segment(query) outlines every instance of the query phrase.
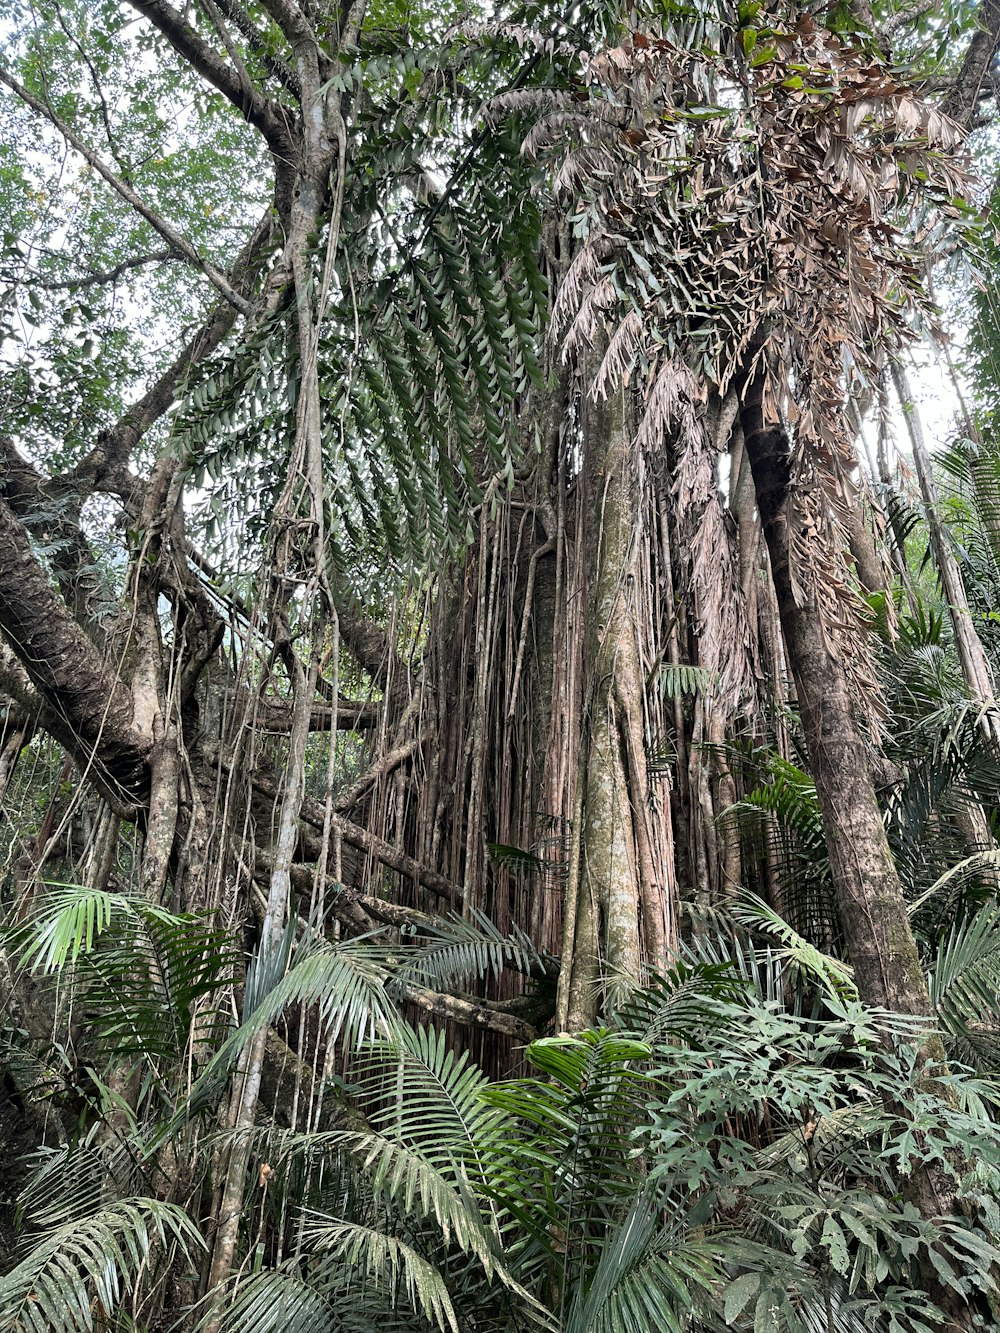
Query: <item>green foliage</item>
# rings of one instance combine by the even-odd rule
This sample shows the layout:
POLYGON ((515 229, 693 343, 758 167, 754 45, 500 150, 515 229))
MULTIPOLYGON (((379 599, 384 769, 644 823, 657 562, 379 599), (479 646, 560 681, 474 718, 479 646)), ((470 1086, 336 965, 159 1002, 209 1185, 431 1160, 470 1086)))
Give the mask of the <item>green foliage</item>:
MULTIPOLYGON (((1000 1259, 989 1198, 1000 1186, 1000 1140, 993 1120, 994 1089, 959 1069, 929 1073, 921 1064, 926 1024, 864 1009, 852 995, 845 970, 804 942, 761 903, 748 898, 737 911, 746 926, 778 936, 782 950, 757 955, 733 933, 705 937, 688 961, 630 994, 600 1029, 539 1039, 526 1050, 533 1074, 494 1085, 440 1033, 405 1025, 390 1007, 387 964, 372 941, 333 946, 288 934, 282 968, 254 982, 252 1006, 203 1081, 214 1084, 262 1023, 274 1023, 288 1005, 318 1005, 328 1030, 354 1050, 346 1092, 365 1117, 345 1127, 255 1130, 252 1171, 260 1171, 258 1215, 284 1237, 279 1254, 264 1245, 227 1285, 221 1327, 236 1333, 258 1327, 505 1331, 537 1325, 574 1333, 662 1328, 693 1333, 720 1329, 810 1333, 814 1328, 929 1333, 938 1318, 925 1282, 928 1271, 974 1305, 994 1295, 991 1275, 1000 1259), (937 1172, 964 1205, 946 1218, 923 1218, 911 1200, 928 1170, 937 1172), (823 1000, 810 1017, 785 1007, 788 985, 809 986, 823 1000)), ((87 1281, 97 1281, 100 1309, 123 1312, 125 1277, 162 1248, 197 1244, 191 1224, 134 1192, 145 1183, 138 1157, 93 1141, 41 1158, 22 1199, 23 1256, 0 1282, 24 1305, 29 1290, 64 1302, 61 1327, 78 1328, 87 1281)), ((991 906, 941 948, 931 985, 947 1030, 968 1034, 992 1011, 996 913, 991 906)), ((89 944, 83 894, 64 907, 64 970, 104 953, 114 935, 115 910, 89 944)), ((45 914, 34 941, 58 938, 45 914)), ((141 934, 142 914, 132 905, 123 917, 141 934)))
POLYGON ((415 931, 403 933, 419 946, 409 951, 397 974, 400 981, 411 981, 439 990, 458 985, 465 987, 489 977, 498 977, 505 968, 511 968, 527 976, 538 978, 554 975, 558 967, 557 961, 539 950, 525 932, 517 928, 504 935, 481 911, 472 911, 467 919, 452 913, 443 919, 440 926, 422 926, 418 937, 415 931))
POLYGON ((106 1319, 134 1305, 141 1288, 147 1285, 164 1259, 164 1250, 178 1251, 188 1262, 204 1242, 182 1208, 150 1198, 131 1198, 113 1203, 92 1214, 54 1227, 0 1278, 0 1328, 6 1333, 45 1333, 56 1328, 84 1333, 106 1325, 106 1319))
POLYGON ((928 973, 928 986, 934 1011, 943 1030, 952 1039, 958 1055, 969 1063, 990 1070, 996 1069, 1000 1051, 1000 910, 995 903, 988 903, 967 918, 957 920, 948 933, 940 938, 928 973))

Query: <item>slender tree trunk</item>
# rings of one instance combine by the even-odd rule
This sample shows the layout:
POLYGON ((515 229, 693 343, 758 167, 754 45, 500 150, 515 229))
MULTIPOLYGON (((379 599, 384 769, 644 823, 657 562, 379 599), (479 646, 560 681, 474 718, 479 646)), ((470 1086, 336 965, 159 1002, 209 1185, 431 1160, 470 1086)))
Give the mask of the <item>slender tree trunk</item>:
POLYGON ((893 381, 905 416, 930 535, 931 545, 948 606, 963 675, 970 696, 981 705, 979 724, 988 741, 994 744, 1000 742, 1000 712, 997 708, 992 674, 986 654, 973 622, 961 573, 939 513, 938 499, 931 462, 923 432, 922 424, 904 368, 896 362, 892 368, 893 381))

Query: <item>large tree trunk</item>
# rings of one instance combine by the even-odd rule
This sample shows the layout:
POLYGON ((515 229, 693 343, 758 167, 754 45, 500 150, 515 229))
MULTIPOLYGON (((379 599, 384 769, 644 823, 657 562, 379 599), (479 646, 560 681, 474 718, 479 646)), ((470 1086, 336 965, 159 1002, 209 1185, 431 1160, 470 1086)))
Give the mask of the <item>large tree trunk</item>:
POLYGON ((673 866, 669 811, 651 802, 644 729, 645 668, 640 647, 642 607, 640 550, 644 525, 637 456, 628 427, 626 393, 622 389, 606 402, 585 405, 587 532, 577 536, 588 543, 585 653, 586 705, 578 776, 577 815, 570 874, 558 1024, 575 1030, 591 1024, 600 1006, 600 985, 618 978, 640 979, 645 966, 663 966, 668 938, 669 906, 673 896, 673 866))
MULTIPOLYGON (((898 875, 894 865, 876 799, 868 750, 858 727, 844 665, 828 648, 816 595, 800 573, 801 600, 797 598, 791 572, 789 440, 782 426, 764 422, 762 371, 747 383, 740 411, 789 663, 794 679, 825 835, 834 889, 859 996, 865 1004, 919 1017, 930 1014, 930 1000, 898 875)), ((952 1180, 934 1164, 917 1170, 903 1184, 908 1198, 926 1219, 946 1216, 956 1207, 952 1180)), ((972 1312, 965 1300, 943 1284, 929 1258, 919 1259, 925 1286, 945 1314, 948 1333, 972 1327, 972 1312)), ((931 1072, 945 1060, 940 1037, 926 1039, 923 1050, 931 1072)))
POLYGON ((826 838, 832 877, 859 993, 864 1002, 906 1014, 927 1014, 931 1006, 900 883, 877 803, 868 748, 858 727, 844 663, 829 650, 815 593, 800 570, 801 601, 792 576, 789 443, 782 426, 764 422, 762 372, 747 382, 741 406, 741 417, 786 648, 795 686, 826 838))

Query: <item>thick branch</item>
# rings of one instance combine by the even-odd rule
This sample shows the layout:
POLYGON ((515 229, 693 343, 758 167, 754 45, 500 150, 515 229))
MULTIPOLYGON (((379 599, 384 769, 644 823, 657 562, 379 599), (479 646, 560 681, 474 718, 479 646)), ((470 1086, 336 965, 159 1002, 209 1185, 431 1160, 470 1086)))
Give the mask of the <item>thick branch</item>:
POLYGON ((269 14, 293 46, 297 43, 314 41, 314 33, 308 17, 295 0, 262 0, 263 7, 269 14))
POLYGON ((296 76, 281 59, 269 51, 267 46, 246 10, 237 0, 219 0, 218 8, 241 33, 251 49, 256 53, 266 68, 287 90, 297 97, 300 93, 300 86, 296 76))
MULTIPOLYGON (((417 883, 428 891, 457 905, 461 903, 463 896, 461 887, 364 828, 338 815, 334 815, 332 825, 349 845, 372 856, 382 864, 417 883)), ((301 818, 309 826, 322 831, 325 825, 325 803, 306 796, 301 805, 301 818)), ((275 800, 278 794, 277 786, 262 775, 258 774, 253 777, 253 785, 262 795, 275 800)))
POLYGON ((163 0, 128 0, 132 7, 146 18, 161 32, 184 59, 208 82, 224 95, 263 136, 271 149, 278 157, 287 158, 292 155, 292 143, 285 111, 279 103, 265 97, 249 81, 217 55, 206 41, 188 24, 183 15, 163 0))
POLYGON ((341 641, 358 663, 383 691, 398 690, 405 684, 405 668, 387 634, 380 626, 355 607, 338 600, 337 613, 341 641))
POLYGON ((84 768, 88 767, 105 797, 118 809, 143 801, 148 788, 149 740, 134 731, 132 698, 115 677, 96 648, 59 599, 34 556, 26 530, 4 500, 0 499, 0 629, 47 708, 51 731, 84 768))
POLYGON ((492 1031, 515 1039, 527 1044, 533 1041, 538 1034, 531 1025, 509 1012, 489 1006, 485 1002, 472 1000, 432 991, 413 985, 405 985, 400 988, 402 998, 427 1013, 473 1028, 492 1031))

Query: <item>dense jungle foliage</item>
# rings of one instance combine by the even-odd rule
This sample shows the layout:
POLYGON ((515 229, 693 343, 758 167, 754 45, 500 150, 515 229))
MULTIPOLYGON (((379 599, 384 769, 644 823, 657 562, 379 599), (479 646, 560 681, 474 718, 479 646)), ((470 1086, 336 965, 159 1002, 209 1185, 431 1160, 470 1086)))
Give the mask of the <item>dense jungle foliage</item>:
POLYGON ((0 31, 0 1333, 528 1333, 927 1333, 1000 1327, 1000 297, 998 0, 693 0, 473 0, 7 0, 0 31))

